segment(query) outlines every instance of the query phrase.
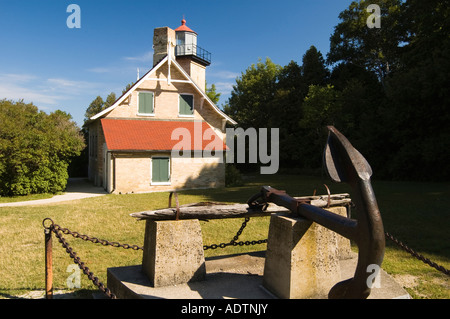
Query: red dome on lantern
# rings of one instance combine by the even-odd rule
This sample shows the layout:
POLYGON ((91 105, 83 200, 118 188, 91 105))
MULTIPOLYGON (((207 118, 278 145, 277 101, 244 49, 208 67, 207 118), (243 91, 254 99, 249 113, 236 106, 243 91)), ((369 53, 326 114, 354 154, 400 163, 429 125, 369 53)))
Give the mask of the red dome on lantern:
POLYGON ((186 20, 184 19, 182 19, 181 24, 182 22, 181 26, 180 26, 176 29, 174 30, 177 32, 183 31, 186 32, 191 32, 197 34, 197 33, 188 27, 186 25, 186 20))

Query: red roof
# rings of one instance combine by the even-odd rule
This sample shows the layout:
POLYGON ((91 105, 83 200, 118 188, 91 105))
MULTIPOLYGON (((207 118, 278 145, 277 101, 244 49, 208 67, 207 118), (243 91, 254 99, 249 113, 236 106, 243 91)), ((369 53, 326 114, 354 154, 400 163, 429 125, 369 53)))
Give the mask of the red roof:
POLYGON ((177 31, 183 31, 192 32, 197 34, 196 32, 192 30, 188 27, 186 25, 186 20, 184 19, 181 21, 182 25, 176 29, 174 30, 177 31))
POLYGON ((168 121, 144 120, 110 119, 106 118, 101 120, 103 130, 108 150, 123 151, 154 151, 189 150, 212 150, 221 151, 227 149, 226 145, 214 131, 206 122, 195 121, 168 121))

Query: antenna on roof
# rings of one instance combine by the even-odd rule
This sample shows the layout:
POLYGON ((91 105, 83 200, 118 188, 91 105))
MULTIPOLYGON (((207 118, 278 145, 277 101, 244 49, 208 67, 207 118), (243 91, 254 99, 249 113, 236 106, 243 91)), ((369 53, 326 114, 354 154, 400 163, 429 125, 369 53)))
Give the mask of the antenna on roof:
POLYGON ((137 68, 137 79, 138 81, 140 77, 139 74, 139 68, 137 68))

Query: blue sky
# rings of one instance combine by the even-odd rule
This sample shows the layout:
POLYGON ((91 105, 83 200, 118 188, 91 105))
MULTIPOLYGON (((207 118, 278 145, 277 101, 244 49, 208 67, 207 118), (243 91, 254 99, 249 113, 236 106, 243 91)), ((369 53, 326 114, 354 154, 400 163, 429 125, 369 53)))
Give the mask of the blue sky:
POLYGON ((0 98, 32 102, 45 112, 51 112, 58 109, 68 112, 81 127, 85 111, 93 99, 100 94, 104 100, 111 91, 119 97, 125 85, 136 80, 138 67, 141 76, 152 67, 152 40, 154 28, 166 26, 176 29, 184 15, 188 26, 198 33, 198 45, 212 53, 212 64, 207 68, 206 75, 208 84, 214 83, 222 95, 218 105, 225 104, 237 76, 260 58, 270 57, 274 62, 283 66, 293 60, 301 64, 302 56, 312 44, 325 56, 329 49, 329 38, 338 22, 338 14, 349 6, 352 0, 226 0, 155 1, 125 0, 24 0, 18 1, 0 0, 0 85, 0 98), (68 28, 66 22, 71 13, 66 11, 70 4, 78 4, 81 10, 81 28, 68 28))

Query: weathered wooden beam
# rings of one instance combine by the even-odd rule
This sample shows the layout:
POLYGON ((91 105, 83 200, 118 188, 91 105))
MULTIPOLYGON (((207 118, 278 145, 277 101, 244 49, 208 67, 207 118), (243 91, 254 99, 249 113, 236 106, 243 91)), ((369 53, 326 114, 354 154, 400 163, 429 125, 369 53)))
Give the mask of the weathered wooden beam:
MULTIPOLYGON (((247 204, 228 204, 216 203, 212 205, 209 203, 199 203, 180 206, 180 210, 179 219, 217 219, 232 218, 251 217, 266 216, 271 213, 259 210, 250 210, 247 204)), ((129 214, 133 217, 140 219, 163 220, 172 220, 175 218, 176 208, 166 208, 163 209, 129 214)))
MULTIPOLYGON (((239 218, 268 216, 273 213, 278 212, 289 212, 286 208, 270 203, 266 210, 251 208, 246 204, 231 204, 211 202, 198 203, 183 205, 179 206, 180 212, 179 219, 199 219, 203 220, 216 219, 239 218)), ((349 194, 336 194, 331 196, 328 204, 328 195, 318 196, 295 197, 295 199, 303 201, 308 201, 311 205, 324 208, 328 207, 348 205, 351 201, 349 194)), ((129 215, 140 220, 175 220, 176 208, 165 208, 157 210, 138 212, 129 215)))

